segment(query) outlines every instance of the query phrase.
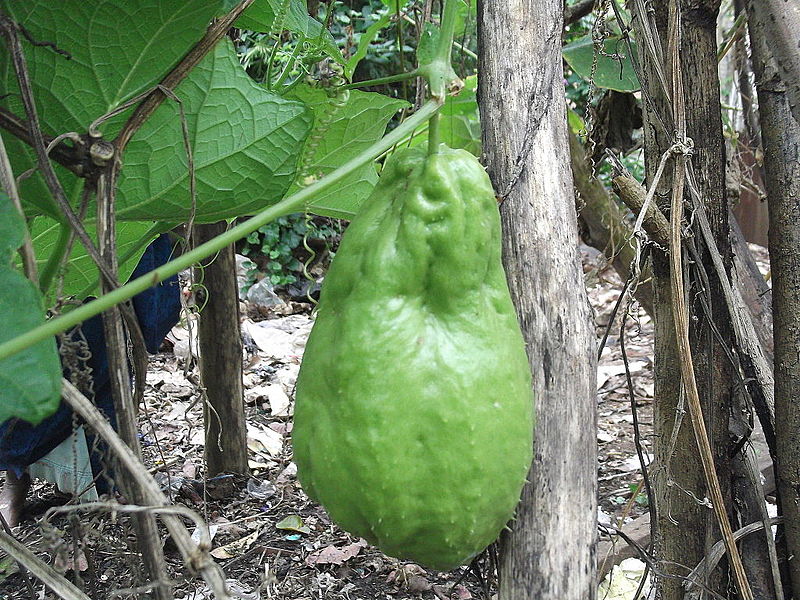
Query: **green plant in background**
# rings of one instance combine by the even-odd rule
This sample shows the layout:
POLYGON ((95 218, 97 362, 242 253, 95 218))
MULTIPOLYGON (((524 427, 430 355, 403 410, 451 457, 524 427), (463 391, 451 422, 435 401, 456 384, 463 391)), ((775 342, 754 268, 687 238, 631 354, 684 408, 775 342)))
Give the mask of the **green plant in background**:
POLYGON ((252 266, 247 273, 246 289, 258 280, 261 273, 274 286, 294 283, 303 276, 303 261, 308 257, 308 253, 304 248, 304 238, 306 244, 315 249, 331 249, 338 239, 341 232, 339 222, 331 219, 321 218, 309 219, 302 213, 297 213, 278 218, 274 221, 262 226, 247 236, 241 243, 241 253, 251 259, 252 266))
POLYGON ((637 484, 629 484, 629 488, 632 494, 636 494, 634 501, 640 506, 646 508, 649 504, 649 500, 646 491, 640 490, 640 486, 637 484))

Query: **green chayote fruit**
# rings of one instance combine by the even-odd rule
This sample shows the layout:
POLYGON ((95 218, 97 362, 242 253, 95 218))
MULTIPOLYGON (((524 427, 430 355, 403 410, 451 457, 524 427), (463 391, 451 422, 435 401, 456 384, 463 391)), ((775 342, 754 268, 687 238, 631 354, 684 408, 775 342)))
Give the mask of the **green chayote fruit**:
POLYGON ((532 458, 532 396, 529 365, 502 266, 499 214, 489 178, 479 163, 469 152, 445 148, 429 158, 422 148, 401 150, 391 159, 373 193, 348 228, 322 288, 318 314, 306 348, 297 383, 293 438, 298 477, 308 495, 322 504, 342 528, 373 543, 388 554, 444 571, 465 563, 491 543, 512 516, 532 458))

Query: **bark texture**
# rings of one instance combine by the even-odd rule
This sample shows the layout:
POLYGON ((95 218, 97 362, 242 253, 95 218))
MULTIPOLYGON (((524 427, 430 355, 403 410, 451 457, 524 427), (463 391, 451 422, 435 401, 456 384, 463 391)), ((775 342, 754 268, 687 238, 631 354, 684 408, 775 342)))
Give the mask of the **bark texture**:
MULTIPOLYGON (((242 349, 236 276, 236 265, 233 247, 229 246, 210 259, 202 262, 195 272, 195 281, 201 282, 204 296, 199 318, 198 337, 200 352, 200 369, 206 396, 204 408, 205 438, 205 455, 208 475, 213 476, 222 473, 249 473, 247 450, 247 435, 244 409, 242 349)), ((227 226, 226 221, 195 226, 193 235, 196 243, 201 244, 224 232, 227 226)))
POLYGON ((595 598, 596 486, 595 391, 596 343, 578 255, 576 218, 569 159, 561 58, 562 0, 486 0, 478 2, 479 70, 479 103, 481 109, 485 158, 496 192, 502 201, 501 214, 504 231, 504 258, 508 279, 528 348, 536 400, 535 458, 511 532, 504 540, 500 563, 500 599, 505 600, 591 600, 595 598))
MULTIPOLYGON (((753 67, 756 76, 767 185, 770 222, 769 246, 773 285, 772 306, 774 329, 775 431, 777 454, 777 486, 785 518, 785 530, 789 569, 795 597, 800 596, 800 352, 800 212, 800 123, 792 117, 791 97, 777 62, 772 60, 770 51, 776 52, 770 19, 762 11, 768 3, 750 1, 748 5, 753 67)), ((784 3, 787 11, 800 10, 796 4, 784 3)), ((800 22, 795 33, 800 36, 800 22)))
POLYGON ((750 30, 751 40, 755 37, 768 41, 768 46, 773 62, 773 69, 777 78, 782 81, 785 87, 783 94, 796 125, 800 123, 800 3, 793 0, 748 0, 748 13, 750 20, 750 30))
MULTIPOLYGON (((654 529, 657 557, 664 572, 683 576, 698 564, 719 536, 712 511, 704 500, 708 493, 689 416, 684 408, 672 310, 668 257, 657 249, 653 254, 655 305, 655 395, 654 418, 656 462, 654 469, 657 521, 654 529)), ((681 59, 687 110, 687 131, 694 143, 692 162, 713 235, 726 267, 731 265, 728 214, 724 182, 724 153, 717 72, 715 27, 719 0, 681 0, 682 16, 681 59)), ((730 441, 728 431, 734 373, 714 332, 715 327, 725 347, 732 347, 732 334, 721 289, 707 254, 692 257, 698 266, 689 273, 687 296, 691 313, 690 337, 700 398, 724 499, 730 510, 731 474, 729 460, 730 441)), ((644 3, 632 2, 635 29, 639 40, 649 39, 646 23, 663 45, 661 57, 642 52, 646 91, 653 102, 645 102, 645 149, 647 181, 651 185, 662 154, 672 143, 671 109, 660 83, 659 70, 669 82, 667 43, 668 3, 652 3, 653 13, 641 14, 638 9, 644 3)), ((662 600, 681 600, 684 592, 680 579, 661 578, 659 584, 662 600)), ((661 210, 668 216, 671 178, 667 176, 659 184, 656 199, 661 210)), ((722 568, 705 583, 723 595, 728 587, 725 575, 728 569, 722 568)), ((640 40, 640 49, 647 46, 640 40)))

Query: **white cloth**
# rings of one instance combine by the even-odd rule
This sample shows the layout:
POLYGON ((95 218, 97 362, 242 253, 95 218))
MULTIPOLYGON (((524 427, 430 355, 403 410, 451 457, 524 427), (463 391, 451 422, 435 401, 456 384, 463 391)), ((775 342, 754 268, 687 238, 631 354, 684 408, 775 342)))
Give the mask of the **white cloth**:
POLYGON ((95 501, 99 499, 93 483, 93 475, 85 432, 82 425, 77 430, 47 455, 29 467, 29 473, 31 477, 42 479, 55 484, 61 492, 68 493, 75 495, 81 494, 79 499, 83 502, 95 501))

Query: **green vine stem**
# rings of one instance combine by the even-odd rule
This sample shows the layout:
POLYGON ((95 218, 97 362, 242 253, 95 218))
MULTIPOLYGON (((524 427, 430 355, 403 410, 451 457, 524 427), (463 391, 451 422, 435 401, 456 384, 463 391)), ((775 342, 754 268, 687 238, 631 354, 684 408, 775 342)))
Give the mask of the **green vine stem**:
POLYGON ((439 116, 438 112, 431 117, 428 123, 428 147, 427 151, 428 157, 438 153, 440 140, 439 116))
POLYGON ((343 86, 343 89, 353 89, 371 86, 375 86, 409 80, 422 74, 416 69, 415 70, 395 75, 351 83, 343 86))
POLYGON ((59 234, 55 245, 50 256, 41 272, 39 285, 42 292, 45 293, 49 290, 54 278, 62 263, 71 232, 69 225, 62 222, 59 226, 59 234))
POLYGON ((289 8, 290 0, 282 0, 274 17, 270 33, 270 37, 275 37, 277 38, 272 48, 268 58, 267 67, 264 80, 267 89, 272 89, 271 84, 271 73, 278 49, 281 44, 281 37, 284 29, 286 17, 289 8))
POLYGON ((295 64, 300 53, 301 52, 306 41, 306 34, 301 34, 289 59, 283 70, 274 84, 272 84, 270 89, 279 90, 286 80, 295 64))
POLYGON ((306 206, 308 202, 322 191, 334 185, 363 165, 375 159, 387 150, 404 139, 440 109, 443 100, 434 98, 425 103, 418 111, 390 133, 366 150, 323 178, 220 235, 160 267, 95 300, 80 306, 66 314, 52 319, 26 333, 0 344, 0 361, 48 338, 65 331, 121 302, 129 299, 141 292, 243 238, 263 225, 306 206))
POLYGON ((458 93, 463 87, 463 83, 452 68, 451 59, 451 52, 457 15, 457 0, 445 0, 441 20, 441 26, 434 59, 429 64, 421 65, 418 70, 420 74, 426 77, 432 97, 443 99, 445 95, 458 93))

